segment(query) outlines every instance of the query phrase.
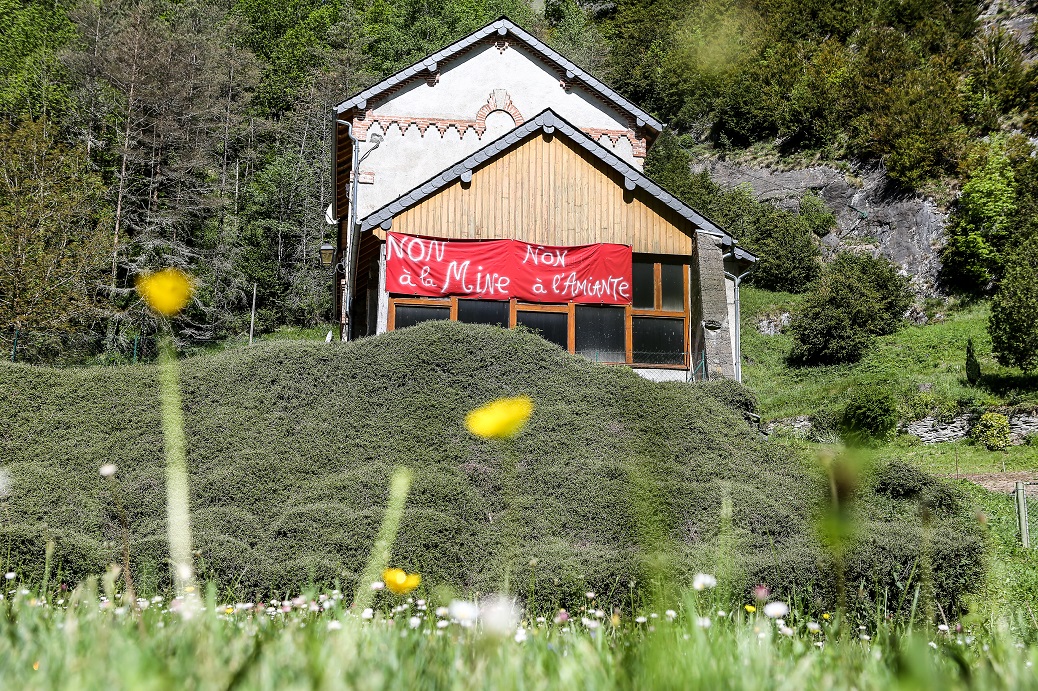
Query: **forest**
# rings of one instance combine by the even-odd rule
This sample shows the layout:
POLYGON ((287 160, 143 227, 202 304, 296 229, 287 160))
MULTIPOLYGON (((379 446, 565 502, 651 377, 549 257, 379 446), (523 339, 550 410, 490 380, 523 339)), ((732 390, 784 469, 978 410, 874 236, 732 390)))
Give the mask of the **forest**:
POLYGON ((1019 275, 1018 257, 1035 256, 1038 239, 1038 168, 1033 137, 1038 134, 1038 70, 1032 52, 1001 25, 982 20, 983 5, 963 0, 696 0, 529 3, 519 0, 0 0, 0 347, 20 361, 74 364, 125 362, 154 355, 157 322, 133 291, 135 276, 169 265, 189 271, 197 281, 193 302, 172 324, 179 346, 187 352, 241 338, 248 333, 253 284, 257 291, 256 331, 316 327, 330 320, 330 275, 317 261, 319 244, 329 237, 331 107, 348 96, 505 14, 668 124, 645 164, 648 173, 767 258, 751 280, 762 288, 802 293, 823 274, 817 240, 833 221, 824 204, 808 195, 797 212, 773 208, 740 188, 727 190, 689 169, 689 162, 703 156, 738 156, 757 150, 782 161, 881 162, 896 188, 933 197, 951 211, 943 257, 945 291, 967 297, 995 294, 1004 275, 1019 275))

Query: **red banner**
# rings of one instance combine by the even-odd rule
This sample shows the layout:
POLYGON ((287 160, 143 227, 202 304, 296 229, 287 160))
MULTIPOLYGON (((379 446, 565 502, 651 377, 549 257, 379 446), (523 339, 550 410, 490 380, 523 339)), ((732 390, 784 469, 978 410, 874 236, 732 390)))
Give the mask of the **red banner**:
POLYGON ((630 246, 614 244, 599 244, 566 247, 531 244, 515 240, 452 240, 387 232, 386 287, 390 293, 432 297, 452 296, 503 300, 513 298, 529 302, 550 303, 631 304, 632 250, 630 246))

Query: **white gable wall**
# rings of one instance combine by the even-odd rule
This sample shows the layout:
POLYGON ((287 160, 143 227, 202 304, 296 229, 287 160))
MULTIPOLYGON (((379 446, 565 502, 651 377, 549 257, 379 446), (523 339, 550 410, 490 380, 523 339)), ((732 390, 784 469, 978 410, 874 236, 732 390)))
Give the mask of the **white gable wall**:
POLYGON ((562 85, 565 75, 536 57, 531 51, 509 39, 507 46, 484 43, 438 67, 438 73, 428 72, 428 79, 416 79, 395 93, 377 98, 363 119, 354 118, 362 155, 372 148, 371 133, 384 135, 382 143, 361 163, 358 196, 358 215, 361 219, 495 140, 517 125, 516 118, 529 119, 549 107, 618 156, 640 169, 643 161, 645 142, 638 139, 631 117, 578 84, 562 85))

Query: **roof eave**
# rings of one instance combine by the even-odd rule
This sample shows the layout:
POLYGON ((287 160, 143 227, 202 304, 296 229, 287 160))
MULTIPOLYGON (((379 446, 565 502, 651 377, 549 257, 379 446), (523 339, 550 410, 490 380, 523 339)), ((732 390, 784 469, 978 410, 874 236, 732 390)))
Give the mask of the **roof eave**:
POLYGON ((495 33, 502 35, 511 33, 517 37, 528 47, 566 71, 567 76, 584 84, 601 97, 617 106, 633 117, 637 126, 647 128, 658 134, 663 128, 662 123, 623 97, 508 19, 503 18, 495 21, 389 77, 381 82, 358 93, 335 106, 336 115, 354 108, 366 109, 369 99, 375 98, 390 89, 409 80, 424 71, 435 72, 441 62, 466 49, 475 43, 495 33))

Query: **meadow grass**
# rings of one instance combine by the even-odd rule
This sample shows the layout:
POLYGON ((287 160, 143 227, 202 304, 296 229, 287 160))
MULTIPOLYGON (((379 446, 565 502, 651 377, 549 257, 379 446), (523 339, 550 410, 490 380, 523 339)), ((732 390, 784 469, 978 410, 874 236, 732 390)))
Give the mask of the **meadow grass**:
POLYGON ((767 337, 756 327, 761 318, 795 310, 803 296, 745 288, 742 294, 742 330, 744 362, 744 383, 758 395, 765 420, 811 414, 843 406, 853 388, 868 384, 882 384, 894 389, 919 418, 927 412, 949 412, 960 408, 1038 403, 1038 375, 1028 376, 1014 369, 1000 366, 993 358, 986 327, 990 309, 986 301, 940 309, 942 320, 919 326, 905 326, 895 334, 879 337, 861 362, 855 364, 818 367, 790 367, 786 360, 793 342, 787 332, 767 337), (980 385, 972 388, 965 380, 965 352, 968 337, 973 339, 984 376, 980 385))
POLYGON ((841 629, 832 618, 812 620, 793 612, 778 619, 740 608, 725 611, 710 591, 689 591, 672 608, 611 614, 597 609, 593 600, 566 620, 525 617, 498 635, 488 621, 459 619, 416 597, 386 601, 374 610, 349 609, 339 592, 315 593, 261 603, 221 603, 211 587, 201 609, 186 617, 171 603, 142 600, 143 611, 129 607, 116 596, 98 596, 93 580, 72 592, 46 598, 10 582, 0 610, 0 686, 6 688, 105 689, 357 689, 527 689, 534 688, 797 689, 1017 689, 1038 688, 1033 666, 1038 657, 1034 639, 1020 635, 1026 624, 1010 619, 942 628, 881 619, 841 629))

